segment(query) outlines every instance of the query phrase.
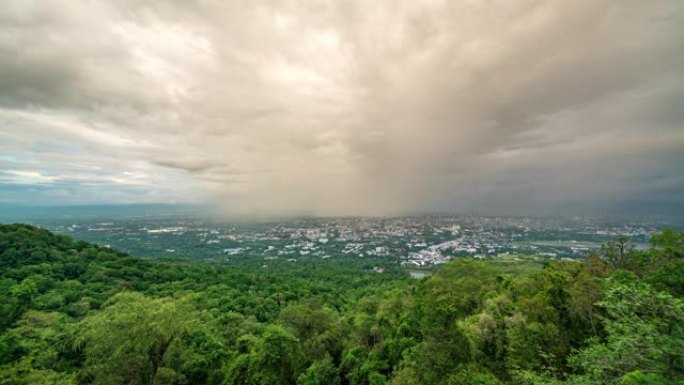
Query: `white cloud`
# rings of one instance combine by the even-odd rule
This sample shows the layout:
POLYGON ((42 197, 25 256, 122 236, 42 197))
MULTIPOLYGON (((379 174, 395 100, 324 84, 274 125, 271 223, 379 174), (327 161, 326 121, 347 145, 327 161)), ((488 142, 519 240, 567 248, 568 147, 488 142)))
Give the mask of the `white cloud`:
MULTIPOLYGON (((0 65, 0 152, 0 167, 41 176, 84 186, 119 186, 130 193, 102 194, 110 199, 133 199, 213 200, 230 211, 296 213, 357 214, 428 210, 467 210, 519 204, 540 199, 551 202, 663 199, 664 191, 682 191, 683 59, 684 7, 676 2, 597 1, 357 1, 151 2, 59 1, 46 4, 11 0, 0 5, 0 52, 8 52, 0 65), (662 174, 651 189, 643 181, 662 174)), ((69 199, 78 199, 77 188, 68 192, 69 199)))
POLYGON ((0 174, 0 178, 4 183, 23 184, 50 184, 54 182, 59 180, 59 178, 54 176, 46 175, 36 171, 9 170, 5 170, 0 174))

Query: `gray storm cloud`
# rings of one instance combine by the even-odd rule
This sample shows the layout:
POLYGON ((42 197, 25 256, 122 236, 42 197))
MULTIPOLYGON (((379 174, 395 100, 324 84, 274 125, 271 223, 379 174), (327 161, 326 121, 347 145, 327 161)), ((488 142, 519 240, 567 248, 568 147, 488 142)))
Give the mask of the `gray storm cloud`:
POLYGON ((66 1, 7 1, 0 4, 0 171, 0 184, 32 185, 64 201, 200 201, 217 203, 228 213, 329 214, 383 214, 413 211, 546 210, 556 207, 593 209, 598 206, 653 203, 682 209, 684 197, 684 4, 671 1, 435 1, 66 1))

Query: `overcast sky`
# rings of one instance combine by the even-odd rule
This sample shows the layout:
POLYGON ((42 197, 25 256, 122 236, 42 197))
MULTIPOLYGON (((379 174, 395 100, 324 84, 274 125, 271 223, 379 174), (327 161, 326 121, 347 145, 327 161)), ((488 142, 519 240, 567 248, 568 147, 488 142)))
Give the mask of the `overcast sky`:
POLYGON ((216 203, 225 213, 294 214, 392 214, 423 211, 564 213, 621 210, 684 211, 684 2, 652 0, 555 0, 291 1, 175 0, 86 1, 70 0, 3 0, 0 6, 0 203, 59 204, 177 202, 216 203))

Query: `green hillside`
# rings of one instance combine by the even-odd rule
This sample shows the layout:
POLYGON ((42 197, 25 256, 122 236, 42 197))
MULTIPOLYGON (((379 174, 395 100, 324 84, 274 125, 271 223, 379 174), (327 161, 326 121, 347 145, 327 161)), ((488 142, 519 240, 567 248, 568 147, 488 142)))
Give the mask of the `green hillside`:
POLYGON ((264 384, 338 385, 421 384, 682 384, 684 376, 684 233, 667 230, 653 237, 651 249, 633 250, 625 240, 606 244, 581 262, 550 262, 538 267, 513 268, 491 261, 454 260, 426 279, 414 280, 398 268, 379 274, 350 259, 293 264, 286 261, 248 261, 231 265, 207 262, 146 260, 26 225, 0 225, 0 384, 264 384))

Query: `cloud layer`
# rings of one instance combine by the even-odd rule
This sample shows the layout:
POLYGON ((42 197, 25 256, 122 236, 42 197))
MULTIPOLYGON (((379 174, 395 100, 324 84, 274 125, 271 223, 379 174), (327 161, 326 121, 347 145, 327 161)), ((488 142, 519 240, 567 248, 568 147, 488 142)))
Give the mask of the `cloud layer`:
POLYGON ((0 201, 33 203, 152 202, 213 202, 229 213, 328 214, 382 214, 418 211, 498 211, 549 212, 559 208, 591 210, 602 207, 649 203, 681 209, 684 201, 684 5, 673 1, 502 1, 181 1, 8 1, 0 7, 0 201))

